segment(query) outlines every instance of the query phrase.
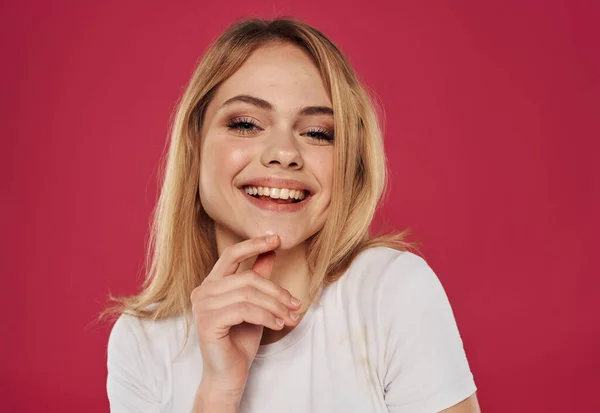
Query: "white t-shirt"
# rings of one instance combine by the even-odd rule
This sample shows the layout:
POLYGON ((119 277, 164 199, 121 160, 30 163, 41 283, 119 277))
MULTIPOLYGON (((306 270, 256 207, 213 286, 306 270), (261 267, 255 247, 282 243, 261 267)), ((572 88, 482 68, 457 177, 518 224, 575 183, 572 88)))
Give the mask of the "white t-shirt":
MULTIPOLYGON (((400 252, 386 247, 376 247, 364 251, 357 256, 345 274, 337 281, 323 290, 320 304, 311 306, 297 327, 277 342, 261 346, 251 368, 246 388, 239 408, 240 413, 310 413, 355 412, 434 413, 451 407, 474 393, 476 389, 453 314, 445 292, 436 275, 424 259, 410 252, 400 252)), ((112 413, 190 413, 202 374, 202 361, 194 323, 185 350, 180 353, 185 331, 184 316, 156 322, 138 319, 130 315, 122 315, 112 329, 108 343, 107 365, 108 369, 107 390, 112 413)))

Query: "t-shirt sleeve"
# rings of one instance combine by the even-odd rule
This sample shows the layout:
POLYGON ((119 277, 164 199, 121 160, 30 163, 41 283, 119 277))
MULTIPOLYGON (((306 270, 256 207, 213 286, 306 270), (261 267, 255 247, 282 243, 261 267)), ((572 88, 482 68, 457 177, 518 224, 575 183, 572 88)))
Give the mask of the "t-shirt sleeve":
POLYGON ((109 336, 107 352, 107 368, 108 372, 106 385, 111 413, 158 413, 160 409, 160 401, 156 374, 153 368, 148 343, 139 320, 131 315, 121 315, 114 325, 109 336))
POLYGON ((452 406, 467 398, 477 390, 465 353, 455 318, 446 294, 436 274, 422 258, 414 254, 405 253, 398 257, 388 269, 382 283, 380 311, 384 332, 386 371, 384 379, 385 401, 391 413, 428 413, 439 412, 452 406))

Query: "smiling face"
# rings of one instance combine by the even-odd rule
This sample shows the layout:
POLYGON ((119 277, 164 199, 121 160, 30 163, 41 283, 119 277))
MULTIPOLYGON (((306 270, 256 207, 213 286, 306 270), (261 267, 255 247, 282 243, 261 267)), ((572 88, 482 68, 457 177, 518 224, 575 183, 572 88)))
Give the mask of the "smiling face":
POLYGON ((234 74, 221 84, 206 109, 201 132, 200 196, 203 207, 209 216, 214 220, 218 244, 224 245, 271 233, 277 233, 281 239, 281 249, 290 249, 300 245, 323 227, 331 200, 333 180, 333 116, 332 105, 316 65, 304 50, 289 44, 272 44, 255 51, 234 74))

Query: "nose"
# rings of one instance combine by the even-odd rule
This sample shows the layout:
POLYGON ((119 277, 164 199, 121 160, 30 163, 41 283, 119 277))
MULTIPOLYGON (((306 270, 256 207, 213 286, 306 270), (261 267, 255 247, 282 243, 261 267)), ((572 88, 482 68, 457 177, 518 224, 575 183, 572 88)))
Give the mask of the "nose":
POLYGON ((266 142, 265 148, 261 155, 261 161, 264 166, 269 167, 280 167, 286 169, 300 169, 303 165, 303 160, 295 138, 292 132, 275 132, 274 130, 272 135, 266 142))

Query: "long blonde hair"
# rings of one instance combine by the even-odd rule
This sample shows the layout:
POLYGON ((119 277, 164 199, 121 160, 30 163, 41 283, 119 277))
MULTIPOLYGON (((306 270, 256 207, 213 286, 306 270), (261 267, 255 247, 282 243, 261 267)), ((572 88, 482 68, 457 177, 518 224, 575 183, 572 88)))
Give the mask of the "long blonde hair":
MULTIPOLYGON (((317 29, 296 20, 283 18, 272 20, 249 19, 233 24, 209 47, 196 69, 177 107, 171 128, 171 135, 165 165, 161 164, 162 185, 159 198, 154 211, 146 258, 146 276, 139 294, 129 297, 109 297, 115 305, 104 310, 100 317, 128 313, 140 318, 159 320, 188 313, 191 309, 190 295, 211 270, 218 257, 216 247, 213 221, 202 208, 198 188, 200 165, 200 133, 204 112, 218 86, 233 74, 255 50, 271 42, 290 43, 307 51, 319 69, 333 105, 335 135, 333 192, 328 218, 322 229, 308 239, 308 262, 311 273, 311 300, 315 298, 321 287, 334 282, 343 274, 357 254, 370 247, 385 246, 399 250, 415 249, 415 243, 405 241, 408 229, 398 234, 369 237, 369 227, 386 188, 387 172, 382 136, 374 102, 359 81, 354 71, 337 47, 317 29)), ((192 323, 187 317, 187 332, 192 323)))

